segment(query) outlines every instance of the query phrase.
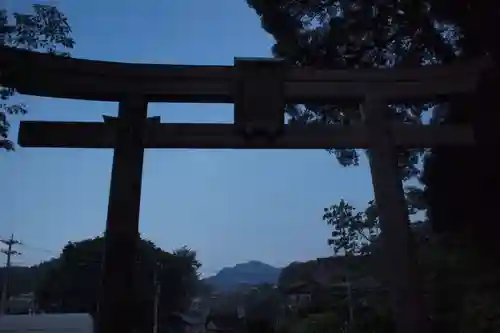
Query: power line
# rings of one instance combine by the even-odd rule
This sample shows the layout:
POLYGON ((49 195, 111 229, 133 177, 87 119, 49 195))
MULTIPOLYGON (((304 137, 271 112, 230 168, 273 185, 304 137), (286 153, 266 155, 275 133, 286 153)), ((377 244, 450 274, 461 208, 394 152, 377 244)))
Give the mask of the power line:
POLYGON ((13 233, 9 239, 0 239, 0 242, 7 245, 7 249, 1 249, 0 252, 1 252, 7 255, 7 259, 5 268, 3 286, 1 302, 0 307, 0 315, 4 314, 7 300, 8 286, 8 282, 11 265, 11 257, 15 255, 20 255, 21 253, 15 250, 13 250, 13 246, 21 243, 14 239, 13 233))
POLYGON ((61 253, 61 251, 59 251, 51 250, 35 246, 29 245, 23 242, 18 244, 28 250, 37 252, 41 252, 54 256, 59 256, 61 253))

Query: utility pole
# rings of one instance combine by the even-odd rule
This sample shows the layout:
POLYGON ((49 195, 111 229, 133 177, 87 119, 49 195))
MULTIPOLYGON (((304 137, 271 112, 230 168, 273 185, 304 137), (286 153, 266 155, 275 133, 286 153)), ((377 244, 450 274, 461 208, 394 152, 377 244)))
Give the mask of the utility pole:
POLYGON ((349 313, 349 322, 350 332, 352 331, 355 324, 354 317, 354 311, 352 293, 352 284, 349 280, 349 278, 347 274, 345 276, 346 278, 346 282, 339 283, 331 285, 334 287, 345 287, 347 292, 347 299, 346 297, 349 313))
POLYGON ((153 333, 158 333, 159 327, 158 323, 159 319, 159 300, 161 292, 161 283, 158 279, 157 272, 158 267, 162 268, 162 266, 157 264, 157 267, 155 268, 154 277, 154 320, 153 333))
POLYGON ((22 254, 19 252, 12 249, 14 245, 20 244, 20 242, 14 239, 13 233, 9 239, 0 239, 0 242, 8 246, 7 249, 0 249, 1 252, 7 255, 7 258, 5 268, 3 284, 2 295, 0 309, 0 315, 4 315, 7 301, 8 287, 9 272, 11 267, 11 256, 16 255, 22 254))
POLYGON ((350 330, 351 332, 354 328, 355 330, 354 314, 353 303, 352 294, 351 283, 350 281, 348 272, 346 270, 346 276, 345 274, 346 280, 347 294, 349 310, 350 325, 350 330))

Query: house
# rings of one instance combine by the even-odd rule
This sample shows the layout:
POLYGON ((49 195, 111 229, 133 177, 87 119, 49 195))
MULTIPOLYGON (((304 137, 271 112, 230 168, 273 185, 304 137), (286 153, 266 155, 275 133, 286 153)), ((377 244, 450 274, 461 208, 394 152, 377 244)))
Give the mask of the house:
POLYGON ((206 333, 206 319, 204 316, 191 313, 175 313, 170 316, 169 321, 169 332, 182 333, 206 333))
POLYGON ((306 306, 310 304, 314 290, 317 288, 316 284, 313 280, 308 282, 304 281, 303 282, 299 282, 292 285, 284 289, 284 294, 287 296, 289 308, 293 308, 297 307, 298 308, 306 306))
POLYGON ((332 297, 344 297, 358 291, 368 292, 381 291, 381 284, 372 275, 368 274, 370 269, 371 259, 368 255, 348 258, 344 257, 323 258, 307 263, 309 266, 307 273, 302 275, 300 280, 281 288, 288 300, 288 308, 292 310, 314 310, 309 307, 313 305, 316 310, 329 306, 332 301, 332 297), (357 266, 357 269, 352 270, 352 266, 357 266))
POLYGON ((207 318, 210 312, 210 309, 207 305, 202 298, 193 298, 191 302, 189 309, 183 313, 174 313, 170 315, 168 321, 169 325, 169 332, 180 333, 206 333, 206 326, 207 318))
POLYGON ((11 296, 8 300, 6 304, 6 313, 11 314, 32 314, 36 311, 35 302, 35 297, 34 293, 25 293, 27 294, 22 294, 14 296, 11 296))
POLYGON ((338 270, 333 270, 331 266, 326 262, 320 259, 318 259, 314 265, 313 269, 299 281, 289 285, 282 289, 285 295, 287 295, 289 309, 303 309, 311 306, 313 299, 316 304, 321 301, 325 294, 325 291, 330 289, 331 282, 338 279, 338 270))
POLYGON ((236 313, 232 313, 218 314, 212 313, 208 316, 206 326, 206 332, 209 333, 221 332, 222 333, 242 333, 246 331, 245 318, 240 316, 236 313))

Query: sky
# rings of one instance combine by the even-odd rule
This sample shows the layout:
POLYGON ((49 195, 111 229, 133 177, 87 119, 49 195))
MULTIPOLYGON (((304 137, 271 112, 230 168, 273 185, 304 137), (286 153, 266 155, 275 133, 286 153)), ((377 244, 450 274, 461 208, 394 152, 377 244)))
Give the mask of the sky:
MULTIPOLYGON (((140 219, 140 234, 167 251, 186 245, 197 251, 203 275, 212 275, 222 268, 251 260, 257 260, 280 267, 294 261, 305 261, 333 254, 327 243, 330 231, 322 220, 323 208, 338 202, 342 197, 361 210, 373 195, 366 159, 362 159, 361 166, 346 168, 339 166, 335 158, 323 150, 164 150, 146 150, 145 158, 140 219)), ((48 0, 44 3, 55 4, 68 17, 76 44, 71 53, 76 58, 137 63, 232 65, 235 57, 270 57, 274 39, 261 28, 259 18, 244 0, 151 0, 147 1, 115 0, 48 0)), ((113 150, 18 148, 16 152, 0 152, 0 174, 2 178, 0 236, 6 238, 12 234, 23 243, 16 248, 23 254, 12 259, 14 264, 31 265, 58 255, 68 241, 77 241, 101 235, 105 226, 113 150)), ((117 115, 118 103, 108 103, 21 96, 17 99, 28 105, 29 115, 12 118, 11 138, 16 140, 19 120, 101 121, 103 115, 117 115)), ((233 119, 233 106, 229 104, 195 104, 151 103, 148 116, 161 116, 162 122, 197 122, 230 123, 233 119)), ((16 11, 27 12, 33 0, 0 0, 0 5, 16 11)))

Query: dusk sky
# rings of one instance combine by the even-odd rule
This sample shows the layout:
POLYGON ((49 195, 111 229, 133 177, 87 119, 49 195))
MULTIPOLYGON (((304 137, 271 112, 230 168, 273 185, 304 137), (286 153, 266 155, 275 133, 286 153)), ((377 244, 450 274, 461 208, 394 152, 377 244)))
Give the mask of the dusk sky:
MULTIPOLYGON (((365 158, 359 168, 341 168, 333 156, 322 150, 299 151, 271 150, 147 150, 145 157, 141 211, 141 235, 168 251, 184 245, 197 251, 203 274, 211 275, 224 267, 251 260, 258 260, 276 266, 284 266, 293 261, 303 261, 330 255, 332 251, 327 245, 329 229, 322 220, 323 208, 339 201, 342 197, 361 209, 372 197, 371 181, 365 158)), ((77 44, 71 55, 78 58, 138 63, 232 65, 235 57, 269 57, 274 40, 261 28, 259 18, 244 0, 157 0, 153 1, 109 0, 60 0, 45 2, 56 5, 68 18, 77 44)), ((112 150, 19 148, 13 153, 1 152, 0 172, 2 176, 0 237, 9 237, 11 233, 25 244, 16 248, 24 254, 13 259, 14 264, 30 265, 57 255, 66 243, 100 235, 104 231, 112 160, 112 150)), ((21 96, 20 100, 28 105, 30 112, 23 120, 61 120, 100 121, 103 115, 117 115, 118 104, 21 96)), ((149 106, 149 116, 161 116, 162 122, 232 122, 233 105, 216 104, 155 104, 149 106)), ((28 11, 33 0, 0 0, 1 6, 20 11, 28 11)), ((16 141, 19 118, 12 118, 11 138, 16 141)))

